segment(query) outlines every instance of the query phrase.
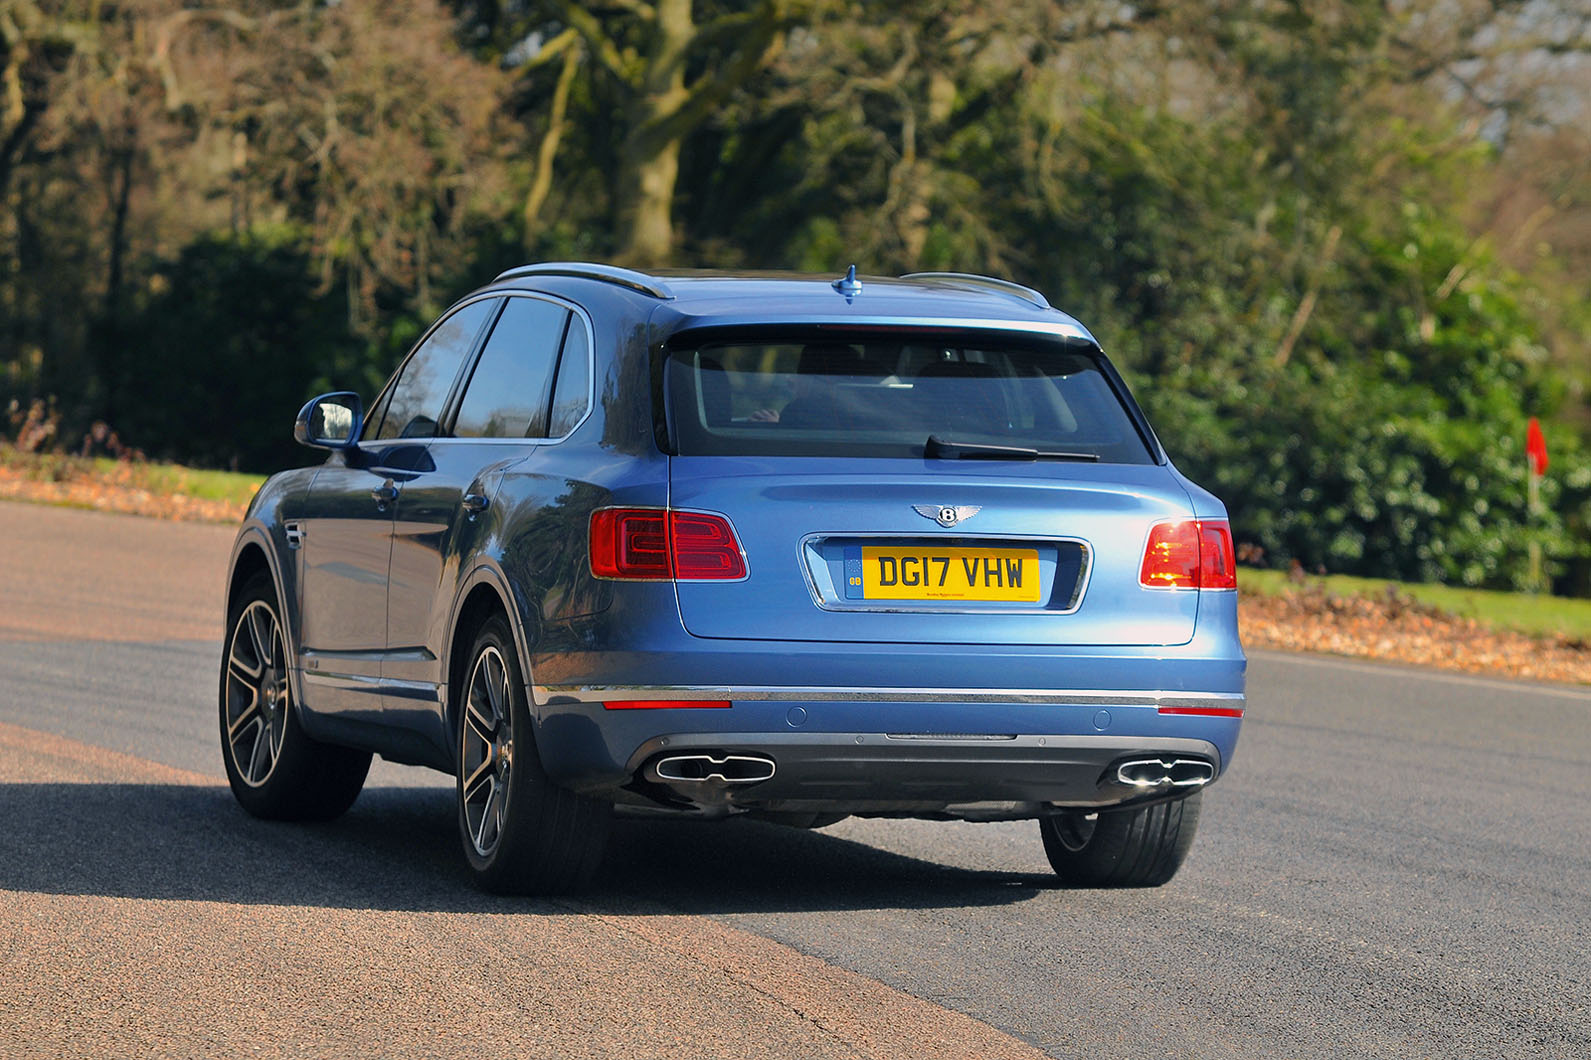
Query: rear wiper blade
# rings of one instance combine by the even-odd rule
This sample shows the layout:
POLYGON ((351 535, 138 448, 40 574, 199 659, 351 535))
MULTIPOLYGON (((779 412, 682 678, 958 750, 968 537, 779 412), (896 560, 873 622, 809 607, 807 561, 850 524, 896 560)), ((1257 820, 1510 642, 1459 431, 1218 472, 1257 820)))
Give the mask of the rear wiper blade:
POLYGON ((1046 460, 1097 462, 1101 458, 1095 453, 1058 451, 1046 451, 1023 447, 977 444, 952 441, 941 438, 937 435, 930 435, 925 446, 925 457, 931 459, 1046 460))

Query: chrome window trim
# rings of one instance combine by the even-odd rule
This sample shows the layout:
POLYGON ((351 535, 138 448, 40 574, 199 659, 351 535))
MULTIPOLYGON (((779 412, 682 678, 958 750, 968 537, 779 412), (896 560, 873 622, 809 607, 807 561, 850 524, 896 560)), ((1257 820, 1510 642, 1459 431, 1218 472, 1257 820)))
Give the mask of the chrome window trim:
POLYGON ((797 557, 808 588, 815 604, 824 611, 911 614, 999 615, 1023 616, 1044 615, 1061 617, 1076 614, 1081 608, 1090 583, 1094 564, 1094 550, 1086 539, 1068 536, 1005 534, 960 534, 956 536, 976 541, 1041 543, 1048 544, 1075 544, 1081 547, 1083 554, 1083 568, 1080 573, 1072 604, 1064 610, 1039 607, 969 607, 919 606, 883 606, 825 601, 806 560, 806 549, 812 542, 834 538, 861 540, 899 540, 913 535, 906 533, 853 533, 831 531, 806 534, 797 544, 797 557))
POLYGON ((890 688, 784 687, 672 686, 530 685, 530 691, 538 707, 563 703, 599 704, 605 701, 629 699, 662 700, 722 699, 748 701, 857 702, 929 702, 1045 704, 1050 705, 1176 707, 1245 706, 1245 693, 1145 691, 922 688, 890 688))
MULTIPOLYGON (((571 438, 594 414, 595 402, 596 358, 595 329, 589 316, 582 306, 558 296, 541 292, 509 290, 494 290, 463 300, 437 319, 414 345, 377 396, 377 403, 414 353, 443 320, 469 305, 487 298, 504 299, 517 297, 534 298, 553 303, 571 311, 582 323, 586 333, 587 383, 585 408, 581 417, 567 433, 554 438, 532 437, 476 437, 434 436, 429 438, 360 440, 356 446, 364 453, 401 444, 452 444, 463 443, 516 444, 528 446, 559 445, 571 438)), ((471 379, 486 343, 480 341, 468 365, 471 379)), ((468 379, 457 396, 460 401, 468 387, 468 379)), ((551 393, 556 394, 556 372, 551 393)), ((450 393, 449 408, 455 404, 450 393)))
MULTIPOLYGON (((595 402, 596 351, 594 326, 583 307, 563 297, 539 291, 492 291, 492 297, 536 299, 556 305, 570 311, 583 324, 586 336, 587 384, 585 407, 581 416, 570 430, 558 437, 534 437, 486 436, 461 438, 451 435, 433 438, 429 441, 447 443, 525 443, 535 445, 557 445, 563 443, 583 426, 593 413, 595 402)), ((470 365, 470 374, 458 396, 460 403, 468 390, 468 386, 492 336, 488 332, 470 365)), ((558 351, 549 398, 556 396, 558 371, 562 363, 563 344, 567 344, 567 333, 558 351)), ((546 410, 550 423, 551 407, 546 410)))

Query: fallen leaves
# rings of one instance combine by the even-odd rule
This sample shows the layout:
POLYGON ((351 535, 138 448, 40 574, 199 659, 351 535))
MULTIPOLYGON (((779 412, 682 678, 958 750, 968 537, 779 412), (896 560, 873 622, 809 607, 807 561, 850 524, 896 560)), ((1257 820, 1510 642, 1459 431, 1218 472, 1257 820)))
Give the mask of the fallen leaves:
POLYGON ((1559 636, 1531 636, 1493 628, 1421 604, 1389 585, 1387 592, 1377 597, 1342 596, 1306 582, 1278 596, 1244 595, 1240 597, 1240 624, 1246 647, 1324 653, 1392 661, 1519 679, 1591 684, 1591 643, 1559 636))

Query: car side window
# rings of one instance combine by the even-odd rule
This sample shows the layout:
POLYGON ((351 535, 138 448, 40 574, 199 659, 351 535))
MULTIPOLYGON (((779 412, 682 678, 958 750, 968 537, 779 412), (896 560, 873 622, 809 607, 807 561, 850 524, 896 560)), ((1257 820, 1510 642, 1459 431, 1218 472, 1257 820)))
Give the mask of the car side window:
POLYGON ((539 298, 511 297, 489 336, 467 386, 455 421, 454 434, 459 437, 546 437, 549 402, 559 349, 571 314, 565 307, 539 298))
POLYGON ((445 403, 464 360, 473 346, 477 336, 498 305, 497 299, 485 299, 466 305, 442 321, 408 359, 394 385, 390 388, 374 438, 381 440, 436 437, 439 433, 445 403))
POLYGON ((549 427, 547 433, 548 437, 559 438, 566 436, 580 423, 588 408, 590 397, 590 344, 585 324, 580 318, 571 321, 560 358, 549 427))

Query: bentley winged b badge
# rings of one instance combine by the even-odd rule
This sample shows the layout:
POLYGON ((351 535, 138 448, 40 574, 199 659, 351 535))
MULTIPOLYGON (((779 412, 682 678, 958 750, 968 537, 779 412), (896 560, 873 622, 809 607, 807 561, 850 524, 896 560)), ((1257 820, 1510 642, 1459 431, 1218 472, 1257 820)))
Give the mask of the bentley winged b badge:
POLYGON ((922 505, 913 505, 914 510, 924 517, 935 520, 942 526, 949 528, 977 514, 982 508, 978 505, 946 506, 922 505))

